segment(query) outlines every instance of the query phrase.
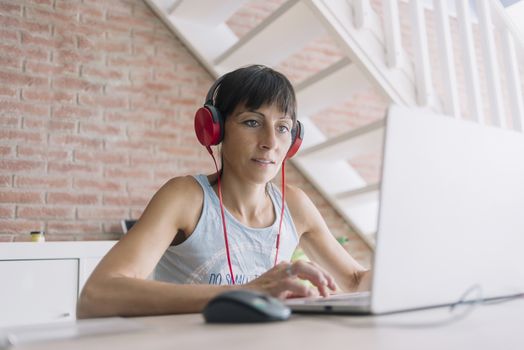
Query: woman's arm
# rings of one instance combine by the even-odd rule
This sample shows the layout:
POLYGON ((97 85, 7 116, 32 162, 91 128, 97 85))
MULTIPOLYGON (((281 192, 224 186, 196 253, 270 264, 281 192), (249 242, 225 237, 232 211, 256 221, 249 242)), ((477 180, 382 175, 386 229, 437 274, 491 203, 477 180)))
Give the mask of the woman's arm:
POLYGON ((104 278, 100 277, 92 282, 84 288, 77 306, 77 318, 84 318, 114 316, 135 316, 200 312, 209 300, 216 295, 231 288, 230 286, 202 285, 181 285, 129 277, 121 277, 109 276, 104 278))
POLYGON ((289 207, 300 238, 300 245, 310 259, 318 264, 332 275, 333 275, 338 285, 345 291, 362 291, 369 290, 371 271, 364 268, 344 249, 331 233, 320 213, 307 195, 301 190, 292 186, 287 186, 286 191, 287 197, 286 201, 289 207))
POLYGON ((224 287, 178 285, 149 280, 145 279, 151 273, 178 231, 192 232, 199 218, 203 201, 203 193, 198 184, 190 177, 181 177, 170 180, 154 195, 141 217, 128 233, 119 241, 101 261, 87 282, 81 294, 77 307, 77 314, 79 318, 116 315, 144 315, 189 312, 199 311, 207 300, 225 289, 224 287))

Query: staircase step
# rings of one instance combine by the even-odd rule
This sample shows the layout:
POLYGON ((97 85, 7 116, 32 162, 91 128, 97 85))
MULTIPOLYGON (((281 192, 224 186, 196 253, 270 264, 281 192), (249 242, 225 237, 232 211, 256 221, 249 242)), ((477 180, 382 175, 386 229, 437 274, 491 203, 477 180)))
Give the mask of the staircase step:
POLYGON ((327 108, 341 103, 351 98, 351 95, 356 92, 369 87, 369 82, 360 69, 346 57, 334 64, 312 76, 299 84, 295 87, 298 105, 300 106, 299 111, 301 115, 310 116, 327 108))
POLYGON ((302 1, 296 0, 292 0, 286 2, 259 25, 239 40, 222 54, 213 61, 219 72, 226 72, 247 64, 256 63, 272 66, 276 65, 303 47, 316 36, 323 33, 323 27, 310 10, 302 1))
POLYGON ((381 149, 383 144, 383 139, 385 120, 383 119, 364 126, 360 128, 349 131, 338 136, 316 145, 303 150, 297 154, 297 157, 308 161, 315 160, 323 164, 336 160, 348 160, 355 156, 368 152, 376 151, 381 149))
POLYGON ((380 190, 380 183, 375 183, 359 188, 339 193, 335 197, 336 199, 341 201, 348 200, 352 200, 352 201, 356 198, 360 199, 370 197, 376 197, 376 193, 380 190))
POLYGON ((308 161, 292 158, 293 163, 306 178, 337 211, 343 217, 346 222, 350 223, 355 232, 373 249, 374 245, 374 236, 377 228, 378 206, 378 192, 373 192, 363 193, 358 196, 349 196, 353 198, 337 199, 340 193, 348 193, 352 192, 356 193, 367 187, 365 182, 355 170, 346 161, 340 161, 325 163, 320 163, 313 161, 308 161))
POLYGON ((305 177, 338 212, 343 217, 346 222, 350 223, 353 229, 366 243, 373 250, 375 242, 374 238, 377 227, 378 201, 378 197, 377 184, 367 185, 365 181, 351 165, 346 161, 342 161, 324 162, 313 159, 294 157, 292 160, 293 163, 305 177))
POLYGON ((247 0, 222 0, 218 4, 216 0, 180 0, 170 8, 170 15, 182 20, 192 21, 204 26, 214 27, 224 23, 238 10, 249 1, 247 0), (213 9, 211 10, 204 10, 206 9, 213 9))
POLYGON ((346 220, 352 224, 352 226, 363 239, 373 248, 378 225, 378 220, 379 206, 378 193, 376 193, 376 197, 373 199, 368 197, 366 201, 358 201, 354 203, 348 204, 347 201, 343 204, 337 204, 336 206, 341 208, 342 215, 346 220))
POLYGON ((352 190, 339 193, 334 197, 335 200, 344 213, 346 218, 352 223, 354 228, 359 231, 359 233, 367 242, 370 246, 374 246, 375 232, 377 231, 378 217, 380 183, 374 183, 352 190))
POLYGON ((342 160, 324 163, 326 162, 296 157, 293 160, 293 164, 298 167, 311 183, 324 195, 332 200, 339 193, 354 190, 366 186, 366 182, 352 166, 347 162, 342 160))
POLYGON ((182 1, 180 0, 146 0, 146 2, 150 3, 154 2, 157 7, 164 12, 168 14, 182 1))
POLYGON ((171 6, 167 5, 168 1, 156 0, 144 0, 166 25, 184 44, 206 68, 215 78, 219 75, 212 63, 213 59, 218 56, 239 40, 228 26, 224 23, 214 26, 205 25, 192 20, 180 19, 175 16, 169 14, 171 11, 176 13, 176 7, 177 3, 171 6))
POLYGON ((218 77, 226 72, 217 70, 212 63, 214 58, 222 54, 226 48, 235 44, 239 40, 233 32, 225 23, 215 27, 202 26, 191 21, 181 20, 176 19, 171 21, 177 29, 188 41, 193 48, 204 58, 207 64, 213 66, 213 71, 217 72, 214 77, 218 77))

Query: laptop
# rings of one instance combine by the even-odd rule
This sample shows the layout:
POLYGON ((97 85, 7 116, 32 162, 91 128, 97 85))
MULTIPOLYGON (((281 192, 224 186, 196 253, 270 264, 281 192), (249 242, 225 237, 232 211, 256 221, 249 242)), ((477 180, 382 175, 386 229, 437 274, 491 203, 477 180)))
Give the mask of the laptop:
POLYGON ((387 111, 377 236, 372 265, 372 284, 370 292, 314 299, 290 299, 285 302, 294 312, 348 314, 379 314, 450 305, 460 301, 511 297, 524 292, 524 133, 483 125, 470 121, 457 119, 425 110, 393 106, 387 111))

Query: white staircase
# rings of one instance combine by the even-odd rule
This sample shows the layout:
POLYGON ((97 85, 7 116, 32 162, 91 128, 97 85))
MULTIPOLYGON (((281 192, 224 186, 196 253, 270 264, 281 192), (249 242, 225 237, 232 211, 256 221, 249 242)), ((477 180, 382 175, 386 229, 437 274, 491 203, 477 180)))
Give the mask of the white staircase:
POLYGON ((226 22, 238 11, 250 5, 249 0, 145 0, 174 33, 215 77, 244 65, 255 63, 276 66, 301 50, 314 39, 326 34, 337 43, 342 58, 295 85, 299 107, 299 117, 306 127, 305 143, 292 162, 372 248, 376 229, 380 183, 367 183, 351 164, 351 159, 365 153, 381 153, 384 119, 330 138, 324 135, 310 117, 332 106, 343 103, 353 94, 371 85, 383 94, 390 102, 405 106, 423 106, 458 118, 465 117, 484 123, 523 130, 524 116, 522 85, 524 50, 524 43, 505 16, 502 7, 494 0, 477 0, 473 9, 468 0, 451 1, 454 6, 448 8, 448 0, 421 1, 374 0, 296 0, 282 1, 260 24, 239 38, 226 22), (428 48, 427 30, 436 33, 438 47, 438 74, 428 48), (402 33, 407 25, 400 20, 405 13, 409 14, 410 47, 406 48, 402 33), (477 36, 483 48, 484 66, 479 70, 475 50, 477 36), (460 59, 463 75, 461 88, 455 67, 460 59), (429 13, 434 18, 435 28, 429 28, 425 21, 429 13), (481 90, 483 76, 488 91, 481 90), (482 92, 489 97, 489 102, 482 98, 482 92), (453 51, 453 46, 461 48, 459 52, 453 51), (451 27, 451 20, 459 27, 451 27), (457 37, 453 45, 453 32, 457 37), (500 37, 500 54, 497 44, 500 37))

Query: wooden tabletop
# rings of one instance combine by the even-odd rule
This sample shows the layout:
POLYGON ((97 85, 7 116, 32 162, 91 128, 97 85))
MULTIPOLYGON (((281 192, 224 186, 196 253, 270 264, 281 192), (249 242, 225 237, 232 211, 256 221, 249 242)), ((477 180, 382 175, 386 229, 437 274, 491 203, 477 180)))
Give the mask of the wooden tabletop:
POLYGON ((489 305, 460 306, 451 312, 449 308, 442 308, 378 316, 337 316, 315 315, 293 315, 289 321, 261 324, 242 324, 228 325, 206 324, 201 314, 160 316, 125 319, 138 326, 138 330, 122 333, 80 337, 81 338, 19 345, 15 349, 41 349, 45 350, 78 349, 94 350, 105 349, 121 350, 144 349, 247 349, 252 350, 267 349, 356 349, 360 350, 373 349, 428 349, 524 349, 524 298, 507 302, 489 305))

